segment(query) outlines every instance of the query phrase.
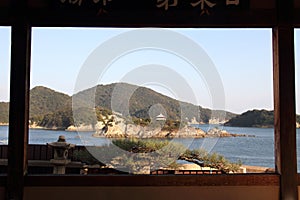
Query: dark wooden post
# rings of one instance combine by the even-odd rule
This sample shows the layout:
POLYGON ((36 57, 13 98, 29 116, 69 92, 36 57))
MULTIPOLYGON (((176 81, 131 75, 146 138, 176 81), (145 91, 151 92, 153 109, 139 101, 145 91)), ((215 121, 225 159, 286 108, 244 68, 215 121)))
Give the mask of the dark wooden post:
POLYGON ((297 178, 296 138, 296 127, 295 104, 295 70, 294 47, 294 29, 292 24, 293 2, 292 0, 277 0, 278 18, 278 26, 273 29, 273 60, 274 68, 273 72, 274 78, 274 116, 275 138, 275 147, 276 171, 281 175, 280 184, 280 199, 285 200, 294 200, 298 199, 297 178))
POLYGON ((30 57, 31 35, 31 28, 26 21, 26 16, 19 15, 26 10, 26 1, 14 1, 12 6, 13 10, 13 21, 11 29, 11 71, 10 94, 9 126, 9 139, 8 143, 9 147, 8 156, 8 168, 7 191, 6 195, 7 199, 11 199, 16 200, 23 199, 24 177, 27 171, 27 155, 28 133, 29 104, 30 72, 30 57))

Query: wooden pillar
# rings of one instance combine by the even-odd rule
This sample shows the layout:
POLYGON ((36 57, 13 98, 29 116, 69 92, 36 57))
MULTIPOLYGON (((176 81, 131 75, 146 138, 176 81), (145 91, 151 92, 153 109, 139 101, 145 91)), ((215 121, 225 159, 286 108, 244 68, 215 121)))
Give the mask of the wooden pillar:
MULTIPOLYGON (((14 20, 11 29, 11 69, 10 92, 9 128, 8 153, 8 176, 7 183, 6 198, 16 200, 23 199, 24 180, 24 176, 27 172, 27 152, 28 136, 29 102, 30 76, 30 56, 31 34, 31 28, 26 21, 26 17, 17 15, 21 15, 17 12, 26 7, 25 3, 23 4, 19 1, 15 1, 14 20)), ((25 2, 27 1, 20 1, 25 2)))
POLYGON ((297 180, 297 168, 296 145, 296 131, 295 100, 295 70, 294 47, 294 29, 292 24, 293 0, 277 0, 278 18, 278 26, 273 29, 273 62, 274 66, 273 70, 274 82, 274 117, 275 139, 275 150, 276 170, 280 175, 280 200, 294 200, 298 199, 297 180))

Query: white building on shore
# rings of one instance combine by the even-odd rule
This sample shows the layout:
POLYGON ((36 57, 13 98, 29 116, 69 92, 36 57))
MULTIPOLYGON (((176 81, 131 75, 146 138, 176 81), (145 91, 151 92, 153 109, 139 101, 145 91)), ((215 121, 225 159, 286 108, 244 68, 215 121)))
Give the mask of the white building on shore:
POLYGON ((156 121, 166 121, 166 117, 162 114, 160 114, 156 116, 156 121))

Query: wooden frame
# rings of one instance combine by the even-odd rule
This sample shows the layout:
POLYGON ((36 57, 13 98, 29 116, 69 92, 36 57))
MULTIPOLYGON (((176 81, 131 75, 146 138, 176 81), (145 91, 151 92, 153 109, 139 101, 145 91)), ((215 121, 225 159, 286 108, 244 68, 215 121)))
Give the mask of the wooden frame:
POLYGON ((298 195, 297 183, 297 166, 296 143, 296 130, 295 123, 296 125, 295 106, 295 69, 294 46, 293 12, 294 2, 292 1, 277 1, 277 11, 278 25, 273 30, 273 74, 274 82, 273 80, 274 90, 274 118, 275 140, 275 163, 276 171, 281 175, 280 188, 280 199, 297 199, 298 195))
POLYGON ((237 175, 172 175, 174 176, 166 175, 133 175, 116 175, 110 176, 106 175, 94 176, 52 176, 54 175, 46 176, 36 176, 34 175, 25 177, 25 186, 32 186, 36 187, 43 186, 278 186, 280 183, 280 176, 275 174, 239 174, 237 175), (43 182, 43 185, 40 183, 43 182))
MULTIPOLYGON (((24 186, 126 186, 212 186, 265 185, 280 186, 280 199, 298 199, 297 185, 300 185, 300 176, 297 176, 295 115, 295 93, 294 28, 300 26, 300 16, 294 8, 292 0, 276 0, 276 4, 270 9, 254 9, 250 11, 242 11, 237 14, 201 18, 193 13, 182 11, 180 16, 170 12, 162 19, 159 10, 157 15, 150 15, 146 12, 139 13, 138 11, 130 15, 117 15, 110 17, 97 18, 88 16, 71 17, 66 13, 58 13, 52 16, 52 11, 43 10, 43 4, 38 5, 36 9, 29 6, 34 0, 23 1, 7 0, 5 5, 0 5, 0 25, 12 26, 11 75, 9 145, 8 175, 0 178, 0 185, 7 185, 7 198, 22 199, 24 186), (34 26, 58 26, 121 27, 214 27, 273 28, 274 89, 275 133, 276 174, 269 175, 265 174, 254 175, 250 174, 242 175, 186 176, 182 175, 178 176, 73 176, 26 176, 27 163, 26 154, 28 135, 29 96, 31 29, 34 26), (20 15, 25 9, 25 15, 20 15), (295 16, 291 15, 294 10, 295 16), (136 14, 142 16, 137 18, 136 14)), ((126 14, 126 10, 119 13, 126 14)))

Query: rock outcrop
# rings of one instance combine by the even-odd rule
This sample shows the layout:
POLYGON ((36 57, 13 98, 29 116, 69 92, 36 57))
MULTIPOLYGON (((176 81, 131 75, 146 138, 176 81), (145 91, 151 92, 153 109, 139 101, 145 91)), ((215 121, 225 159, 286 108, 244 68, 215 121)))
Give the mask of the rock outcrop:
POLYGON ((165 130, 160 127, 150 126, 143 126, 125 123, 121 118, 115 116, 116 122, 105 128, 105 125, 98 122, 96 126, 96 133, 93 134, 94 137, 120 138, 195 138, 218 137, 245 137, 248 135, 242 134, 235 134, 227 132, 227 131, 215 128, 211 129, 207 132, 203 131, 202 129, 190 126, 185 126, 177 130, 165 130))

